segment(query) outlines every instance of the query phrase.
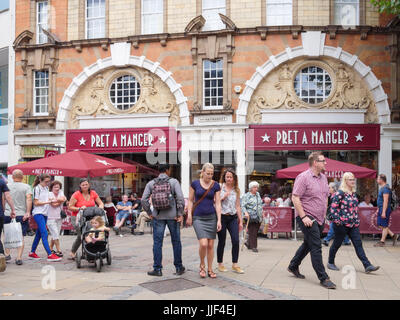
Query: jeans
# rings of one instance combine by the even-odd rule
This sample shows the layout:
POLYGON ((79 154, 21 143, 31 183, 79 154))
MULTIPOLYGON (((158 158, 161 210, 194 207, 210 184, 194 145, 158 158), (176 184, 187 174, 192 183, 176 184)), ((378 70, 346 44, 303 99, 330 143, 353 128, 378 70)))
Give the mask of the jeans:
POLYGON ((226 239, 226 231, 228 230, 231 238, 232 246, 232 262, 237 264, 239 253, 239 228, 238 219, 237 215, 231 216, 233 215, 221 215, 221 223, 222 227, 220 231, 217 233, 218 237, 217 256, 217 263, 223 263, 223 257, 226 239))
MULTIPOLYGON (((304 235, 304 240, 301 246, 299 247, 290 263, 289 267, 292 269, 298 269, 299 266, 308 253, 310 253, 311 257, 312 266, 318 277, 321 282, 329 278, 325 270, 322 259, 321 240, 321 235, 324 228, 324 224, 320 226, 315 220, 311 227, 306 227, 300 217, 296 217, 297 223, 304 235)), ((313 219, 312 217, 309 218, 313 219)))
POLYGON ((47 216, 45 216, 41 214, 37 214, 33 216, 33 217, 38 227, 32 246, 31 252, 34 253, 36 250, 41 238, 44 247, 48 255, 51 255, 51 252, 48 241, 48 233, 46 227, 47 220, 47 216))
MULTIPOLYGON (((327 235, 323 240, 328 242, 333 238, 334 238, 335 235, 333 226, 334 224, 335 223, 331 222, 328 234, 327 235)), ((347 244, 351 243, 350 242, 348 235, 346 235, 344 239, 344 243, 347 244)))
POLYGON ((355 249, 356 253, 358 257, 361 261, 365 269, 366 268, 371 265, 371 264, 367 257, 363 248, 360 233, 358 227, 349 228, 341 225, 339 226, 333 224, 335 234, 335 238, 329 252, 329 257, 328 261, 330 264, 334 264, 335 257, 338 250, 342 244, 344 238, 347 234, 349 236, 355 249))
POLYGON ((4 254, 4 249, 3 245, 1 241, 1 235, 3 230, 4 222, 4 216, 0 216, 0 254, 4 254))
POLYGON ((153 266, 154 270, 162 270, 162 248, 164 236, 164 232, 167 225, 171 235, 171 240, 173 248, 174 260, 174 264, 177 271, 182 269, 182 249, 180 237, 180 225, 175 219, 167 220, 153 219, 153 258, 154 262, 153 266))

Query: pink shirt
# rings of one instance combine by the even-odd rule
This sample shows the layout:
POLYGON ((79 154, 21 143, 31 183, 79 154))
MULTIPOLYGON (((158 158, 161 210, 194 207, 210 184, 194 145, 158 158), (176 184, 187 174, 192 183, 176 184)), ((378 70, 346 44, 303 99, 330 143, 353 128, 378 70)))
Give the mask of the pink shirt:
MULTIPOLYGON (((329 188, 327 179, 325 175, 321 173, 319 176, 315 176, 311 169, 305 171, 298 175, 295 181, 293 191, 293 195, 299 196, 304 211, 306 215, 309 215, 315 218, 319 225, 323 224, 325 219, 327 208, 327 201, 329 193, 329 188)), ((296 209, 296 216, 299 215, 296 209)))

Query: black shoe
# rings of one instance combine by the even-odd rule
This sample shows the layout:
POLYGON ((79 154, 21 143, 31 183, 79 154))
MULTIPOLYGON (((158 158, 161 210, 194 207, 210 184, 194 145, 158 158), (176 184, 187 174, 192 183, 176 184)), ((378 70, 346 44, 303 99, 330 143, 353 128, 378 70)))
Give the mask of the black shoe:
POLYGON ((325 240, 323 240, 322 243, 323 245, 328 246, 329 246, 329 242, 325 240))
POLYGON ((133 232, 134 235, 144 235, 144 232, 133 232))
POLYGON ((381 267, 377 266, 375 266, 372 265, 368 266, 365 270, 365 271, 367 274, 371 272, 376 271, 381 267))
POLYGON ((16 262, 15 260, 16 265, 22 265, 23 264, 22 260, 17 259, 16 262))
POLYGON ((298 269, 291 268, 290 265, 287 270, 291 273, 297 278, 301 279, 305 279, 305 276, 301 274, 300 273, 298 269))
POLYGON ((347 242, 343 243, 345 246, 350 246, 351 244, 351 242, 347 242))
POLYGON ((249 250, 249 244, 246 242, 244 244, 249 250))
POLYGON ((328 289, 336 289, 336 285, 328 278, 329 279, 325 279, 325 280, 320 282, 321 286, 322 286, 328 289))
POLYGON ((253 248, 252 251, 257 253, 258 251, 258 249, 257 248, 253 248))
POLYGON ((5 259, 7 262, 11 260, 11 255, 7 255, 6 257, 5 255, 5 259))
POLYGON ((183 266, 179 269, 177 269, 175 275, 182 275, 185 271, 185 267, 183 266))
POLYGON ((155 269, 152 271, 147 272, 148 275, 151 276, 162 276, 162 271, 160 270, 155 270, 155 269))
POLYGON ((327 263, 327 267, 328 269, 336 271, 340 271, 340 270, 335 264, 327 263))

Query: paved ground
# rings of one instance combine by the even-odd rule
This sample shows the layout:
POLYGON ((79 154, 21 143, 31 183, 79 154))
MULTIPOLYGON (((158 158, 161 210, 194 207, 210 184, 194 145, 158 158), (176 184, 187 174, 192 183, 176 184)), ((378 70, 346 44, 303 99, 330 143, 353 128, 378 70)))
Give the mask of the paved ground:
MULTIPOLYGON (((100 300, 107 299, 138 300, 145 299, 178 300, 206 299, 210 300, 265 299, 322 299, 326 300, 345 299, 382 299, 387 300, 400 299, 400 271, 399 267, 400 245, 396 247, 375 248, 373 239, 365 239, 364 244, 367 255, 373 264, 380 265, 381 269, 374 274, 365 274, 352 246, 343 246, 338 253, 336 263, 342 271, 327 271, 331 278, 339 287, 335 290, 328 290, 321 287, 311 265, 310 256, 306 257, 301 267, 301 272, 306 276, 305 280, 296 279, 286 271, 289 262, 301 240, 259 238, 259 253, 253 253, 245 248, 240 254, 240 264, 246 273, 241 275, 229 271, 218 275, 217 279, 200 279, 197 272, 199 263, 197 241, 192 228, 182 229, 183 261, 188 271, 181 277, 175 276, 172 261, 172 249, 169 235, 164 240, 164 264, 163 277, 150 277, 145 273, 152 268, 152 237, 148 232, 143 236, 132 236, 127 229, 122 238, 112 234, 110 241, 113 258, 112 266, 105 265, 100 273, 96 272, 94 266, 83 260, 83 269, 77 269, 74 261, 64 258, 62 262, 50 263, 46 261, 33 261, 26 259, 33 237, 26 237, 27 247, 22 267, 14 264, 15 252, 11 262, 7 264, 7 270, 0 274, 0 300, 13 299, 93 299, 100 300), (48 266, 54 266, 56 283, 55 289, 43 289, 51 273, 48 266), (156 287, 156 292, 150 289, 150 286, 156 287), (163 280, 171 280, 166 282, 152 283, 163 280)), ((74 236, 64 235, 61 240, 65 255, 69 252, 74 236)), ((226 268, 231 269, 229 235, 225 252, 226 268)), ((40 244, 37 254, 45 258, 44 248, 40 244)), ((327 262, 328 248, 323 246, 323 259, 327 262)))

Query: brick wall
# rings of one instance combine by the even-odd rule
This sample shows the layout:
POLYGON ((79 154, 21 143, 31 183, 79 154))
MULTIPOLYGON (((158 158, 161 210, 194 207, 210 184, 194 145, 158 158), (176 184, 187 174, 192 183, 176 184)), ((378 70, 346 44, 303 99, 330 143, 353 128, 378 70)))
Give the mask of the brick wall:
POLYGON ((247 0, 231 0, 231 18, 238 28, 262 26, 261 15, 261 9, 262 11, 261 1, 247 0))
POLYGON ((108 14, 109 18, 109 37, 122 37, 135 34, 135 2, 130 0, 109 0, 109 10, 108 14))

